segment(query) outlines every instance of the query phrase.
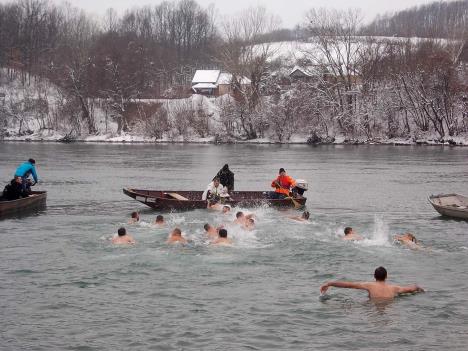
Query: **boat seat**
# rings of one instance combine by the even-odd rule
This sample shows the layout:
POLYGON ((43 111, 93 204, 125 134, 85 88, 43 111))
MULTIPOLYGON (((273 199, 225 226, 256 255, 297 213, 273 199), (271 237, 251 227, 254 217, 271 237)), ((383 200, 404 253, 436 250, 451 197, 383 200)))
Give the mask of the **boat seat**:
POLYGON ((171 198, 183 201, 189 201, 189 199, 177 193, 165 193, 163 194, 171 198))

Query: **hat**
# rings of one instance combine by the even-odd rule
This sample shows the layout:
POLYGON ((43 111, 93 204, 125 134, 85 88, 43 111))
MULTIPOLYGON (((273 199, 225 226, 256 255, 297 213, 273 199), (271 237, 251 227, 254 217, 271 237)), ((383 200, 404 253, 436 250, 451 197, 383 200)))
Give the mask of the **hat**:
POLYGON ((279 173, 284 172, 285 172, 285 169, 284 168, 280 168, 279 171, 279 173))

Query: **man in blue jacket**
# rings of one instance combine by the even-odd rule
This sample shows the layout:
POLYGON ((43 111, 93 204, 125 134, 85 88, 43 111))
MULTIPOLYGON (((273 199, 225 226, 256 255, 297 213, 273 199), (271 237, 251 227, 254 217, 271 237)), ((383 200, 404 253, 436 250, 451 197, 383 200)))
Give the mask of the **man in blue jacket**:
POLYGON ((17 169, 15 173, 15 177, 21 177, 22 179, 22 185, 24 190, 26 190, 29 183, 28 178, 31 174, 35 182, 31 185, 35 185, 37 183, 38 179, 37 173, 35 167, 35 160, 33 159, 29 159, 28 161, 21 164, 17 169))

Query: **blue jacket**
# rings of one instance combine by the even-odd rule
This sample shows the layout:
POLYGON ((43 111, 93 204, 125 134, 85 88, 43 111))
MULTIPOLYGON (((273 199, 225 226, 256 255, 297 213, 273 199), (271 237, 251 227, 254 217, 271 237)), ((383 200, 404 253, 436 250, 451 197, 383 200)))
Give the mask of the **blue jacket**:
POLYGON ((36 183, 38 181, 38 177, 36 172, 35 165, 29 162, 24 162, 24 163, 20 165, 17 169, 14 176, 25 177, 29 176, 31 173, 36 183))

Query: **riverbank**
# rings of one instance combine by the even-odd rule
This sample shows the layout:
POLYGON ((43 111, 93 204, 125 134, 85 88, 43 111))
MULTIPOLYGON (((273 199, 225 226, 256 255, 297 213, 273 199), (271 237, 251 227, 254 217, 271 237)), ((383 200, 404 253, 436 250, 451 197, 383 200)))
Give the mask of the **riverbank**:
POLYGON ((39 142, 62 143, 106 143, 113 144, 118 143, 141 144, 247 144, 271 144, 294 145, 387 145, 404 146, 423 145, 446 146, 468 146, 468 135, 463 137, 453 137, 441 140, 433 137, 419 138, 368 139, 363 138, 349 139, 342 136, 325 140, 312 140, 305 136, 295 136, 286 142, 281 142, 265 138, 246 140, 231 138, 210 137, 204 138, 183 138, 181 137, 169 139, 170 138, 156 139, 138 135, 124 134, 119 136, 105 135, 90 136, 82 138, 71 139, 59 134, 48 135, 38 134, 33 135, 4 137, 0 142, 39 142))

